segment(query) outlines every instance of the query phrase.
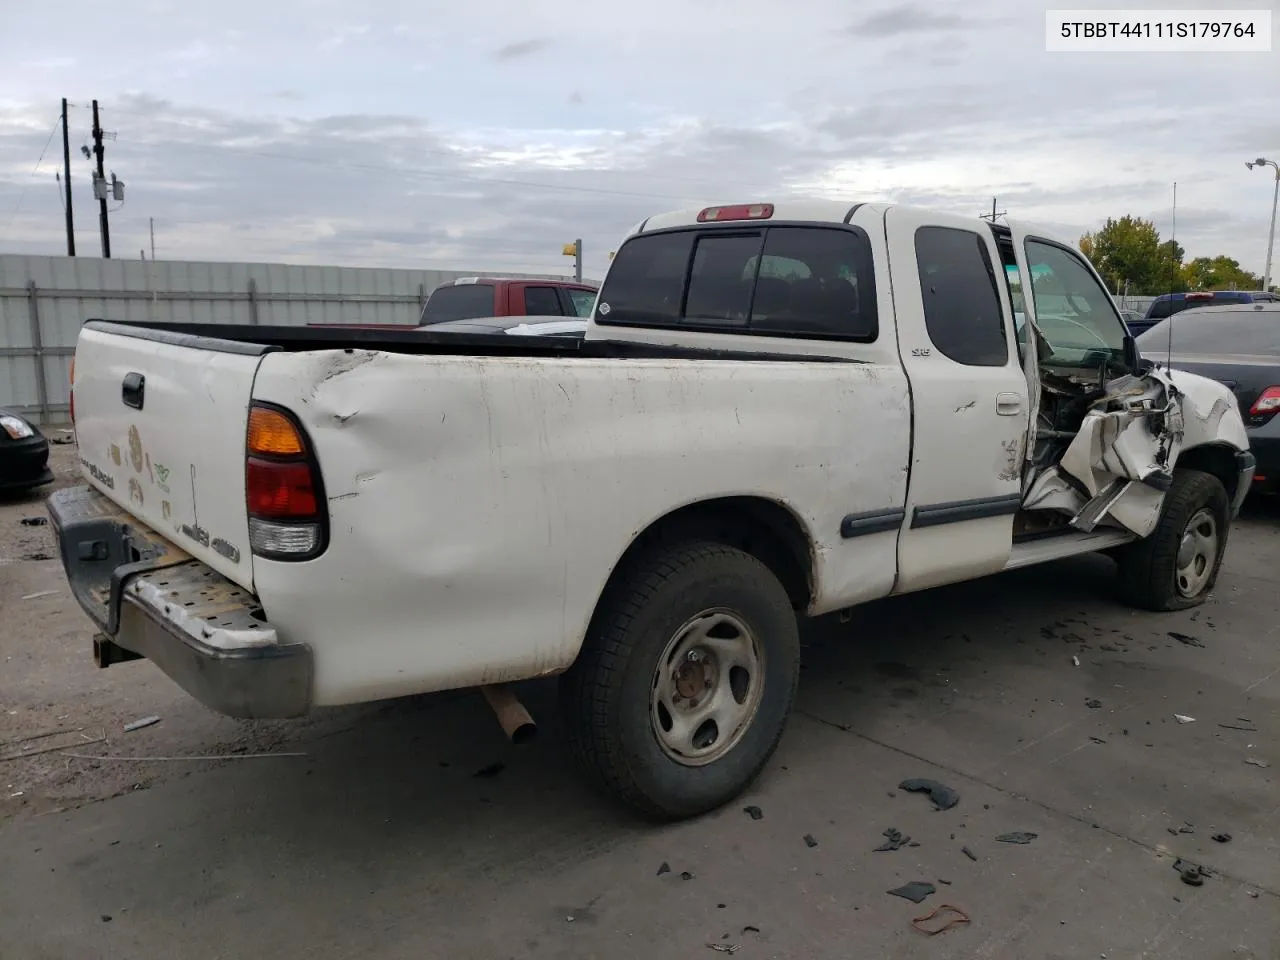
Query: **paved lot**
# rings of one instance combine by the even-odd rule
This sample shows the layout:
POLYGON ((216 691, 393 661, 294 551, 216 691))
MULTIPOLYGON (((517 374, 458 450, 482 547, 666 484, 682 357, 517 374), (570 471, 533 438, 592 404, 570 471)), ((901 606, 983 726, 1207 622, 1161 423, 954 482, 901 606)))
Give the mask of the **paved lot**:
MULTIPOLYGON (((1160 616, 1132 613, 1110 599, 1111 564, 1091 557, 868 606, 847 623, 812 624, 799 712, 768 772, 741 802, 699 821, 663 828, 640 823, 584 789, 570 770, 554 721, 549 684, 525 690, 543 735, 528 748, 506 745, 478 695, 420 698, 322 714, 303 724, 244 724, 210 715, 144 662, 98 671, 88 659, 89 632, 52 561, 19 559, 49 551, 46 529, 18 527, 18 518, 39 513, 38 500, 0 506, 0 756, 45 743, 61 749, 0 764, 0 958, 422 958, 714 957, 707 944, 738 947, 737 958, 1280 958, 1280 589, 1280 506, 1255 504, 1235 530, 1216 598, 1197 612, 1160 616), (896 786, 914 776, 938 778, 961 793, 960 805, 942 813, 896 786), (82 761, 65 752, 153 757, 286 751, 306 755, 217 761, 82 761), (932 938, 912 929, 911 920, 943 903, 961 907, 973 921, 932 938), (884 892, 912 879, 932 882, 939 891, 919 907, 884 892), (1178 855, 1210 867, 1202 887, 1183 885, 1171 865, 1178 855), (919 846, 873 854, 889 827, 908 833, 919 846), (163 722, 125 735, 122 723, 151 713, 163 722), (1038 834, 1027 846, 995 841, 1011 830, 1038 834), (15 741, 53 728, 71 731, 37 741, 15 741), (473 775, 498 761, 506 765, 495 777, 473 775), (762 808, 758 822, 741 812, 746 803, 762 808)), ((60 468, 70 477, 71 448, 59 448, 60 468)))

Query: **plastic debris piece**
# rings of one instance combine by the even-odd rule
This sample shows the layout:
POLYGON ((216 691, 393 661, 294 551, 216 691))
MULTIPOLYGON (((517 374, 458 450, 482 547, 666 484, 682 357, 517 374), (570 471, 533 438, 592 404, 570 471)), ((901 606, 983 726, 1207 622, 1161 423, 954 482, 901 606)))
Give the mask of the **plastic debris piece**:
POLYGON ((914 881, 887 891, 888 894, 904 898, 918 904, 936 892, 936 887, 931 883, 920 881, 914 881))
POLYGON ((873 852, 888 852, 895 851, 910 843, 910 837, 902 834, 898 829, 892 827, 885 830, 882 835, 886 838, 885 842, 876 848, 875 847, 873 852))
POLYGON ((752 925, 747 925, 742 928, 742 933, 744 934, 750 932, 757 933, 761 933, 760 928, 752 925))
POLYGON ((818 843, 812 835, 806 834, 803 839, 807 847, 812 848, 816 847, 818 843))
POLYGON ((966 856, 972 861, 977 862, 978 858, 967 846, 961 848, 962 853, 966 856))
POLYGON ((1101 700, 1094 698, 1085 699, 1085 706, 1090 709, 1098 709, 1102 707, 1102 704, 1101 700))
POLYGON ((972 921, 965 912, 954 906, 947 904, 942 904, 925 916, 913 918, 912 927, 929 936, 934 936, 960 925, 968 924, 972 921), (936 928, 930 928, 921 925, 939 918, 951 914, 946 923, 936 928))
POLYGON ((123 728, 125 732, 130 732, 157 724, 161 721, 161 717, 153 715, 138 719, 127 724, 123 728))
POLYGON ((58 593, 59 591, 55 589, 49 589, 21 596, 21 600, 32 600, 54 595, 58 593))
POLYGON ((1249 757, 1243 761, 1247 764, 1259 767, 1264 769, 1269 767, 1269 762, 1257 758, 1249 757))
POLYGON ((760 807, 752 805, 743 807, 743 812, 749 815, 752 820, 757 821, 763 818, 763 813, 760 807))
POLYGON ((1197 886, 1203 885, 1203 880, 1210 875, 1203 866, 1178 858, 1172 866, 1180 875, 1181 880, 1188 885, 1197 886))
POLYGON ((997 835, 994 839, 1000 842, 1016 844, 1029 844, 1033 840, 1037 838, 1038 834, 1032 832, 1018 831, 997 835))
POLYGON ((1231 842, 1232 838, 1231 834, 1223 832, 1212 835, 1212 839, 1216 842, 1223 843, 1227 843, 1231 842))
POLYGON ((920 778, 914 778, 902 781, 899 785, 899 789, 915 793, 927 793, 932 801, 936 809, 941 810, 949 809, 957 805, 959 800, 959 794, 953 789, 935 780, 920 778))
POLYGON ((1091 742, 1098 744, 1106 744, 1106 740, 1099 737, 1094 736, 1090 736, 1089 738, 1091 742))
POLYGON ((1072 661, 1074 666, 1079 667, 1080 663, 1079 657, 1073 654, 1072 661))
POLYGON ((657 871, 657 876, 661 876, 667 873, 671 872, 670 864, 664 861, 660 865, 657 871))
POLYGON ((36 516, 34 517, 25 517, 20 520, 20 524, 26 526, 44 526, 48 524, 48 517, 36 516))
POLYGON ((1176 632, 1169 632, 1169 637, 1185 645, 1195 647, 1202 648, 1206 645, 1197 638, 1189 635, 1176 632))
POLYGON ((682 871, 680 875, 681 879, 686 881, 694 879, 694 874, 688 871, 682 871))
POLYGON ((732 955, 740 949, 740 945, 734 944, 712 943, 707 943, 706 946, 710 949, 715 951, 732 955))
POLYGON ((1195 722, 1195 718, 1186 715, 1178 714, 1174 714, 1174 718, 1178 723, 1183 724, 1195 722))
POLYGON ((1226 729, 1247 732, 1257 732, 1258 728, 1257 727, 1241 724, 1236 724, 1218 723, 1217 726, 1221 728, 1226 729))

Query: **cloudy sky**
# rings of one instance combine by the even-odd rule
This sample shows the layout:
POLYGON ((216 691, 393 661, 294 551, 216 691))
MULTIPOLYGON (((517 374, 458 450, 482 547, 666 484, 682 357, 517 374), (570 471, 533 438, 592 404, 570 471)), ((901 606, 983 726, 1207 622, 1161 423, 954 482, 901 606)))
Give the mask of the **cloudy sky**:
MULTIPOLYGON (((1192 256, 1225 253, 1262 272, 1272 184, 1243 161, 1262 155, 1280 159, 1280 41, 1272 54, 1046 54, 1045 4, 1037 0, 925 0, 919 4, 861 0, 468 0, 256 0, 203 5, 157 0, 69 1, 56 4, 6 2, 0 44, 0 252, 62 253, 65 248, 57 125, 60 97, 69 97, 78 253, 99 253, 96 210, 81 145, 90 142, 90 99, 99 98, 107 141, 106 165, 128 184, 125 204, 111 215, 113 254, 137 258, 155 218, 157 257, 560 272, 572 269, 560 246, 582 236, 588 276, 602 274, 607 253, 634 222, 662 210, 719 201, 768 199, 793 194, 917 203, 977 216, 998 194, 1001 209, 1053 225, 1071 237, 1125 212, 1152 218, 1168 236, 1171 183, 1178 181, 1178 238, 1192 256)), ((1278 7, 1280 0, 1200 1, 1185 8, 1278 7)), ((1138 5, 1094 0, 1076 6, 1119 8, 1138 5)))

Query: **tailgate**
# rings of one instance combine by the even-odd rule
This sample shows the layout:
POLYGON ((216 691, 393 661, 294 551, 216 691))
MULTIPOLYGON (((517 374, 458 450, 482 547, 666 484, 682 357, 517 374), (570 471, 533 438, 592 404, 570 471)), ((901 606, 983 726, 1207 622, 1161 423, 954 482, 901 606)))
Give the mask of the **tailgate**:
POLYGON ((252 589, 244 468, 247 417, 257 366, 268 347, 90 320, 81 331, 75 357, 75 428, 84 479, 112 500, 191 555, 246 589, 252 589))

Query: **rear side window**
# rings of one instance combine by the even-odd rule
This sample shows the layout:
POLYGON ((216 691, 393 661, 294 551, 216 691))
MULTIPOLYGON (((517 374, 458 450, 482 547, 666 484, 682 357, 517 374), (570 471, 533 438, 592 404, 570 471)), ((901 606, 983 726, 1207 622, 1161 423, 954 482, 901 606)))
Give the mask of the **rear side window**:
POLYGON ((563 315, 556 289, 551 287, 537 287, 531 286, 524 289, 525 311, 527 315, 538 316, 563 315))
POLYGON ((921 227, 915 234, 915 247, 927 330, 930 339, 944 355, 959 363, 976 366, 1004 366, 1009 360, 1008 344, 993 267, 985 243, 978 233, 960 229, 943 227, 921 227))
POLYGON ((873 263, 868 238, 858 229, 789 226, 760 228, 677 231, 633 237, 619 250, 599 298, 598 320, 605 323, 804 338, 874 341, 877 333, 873 263))
POLYGON ((424 308, 420 322, 422 324, 487 317, 494 315, 494 288, 486 284, 467 284, 441 287, 432 292, 424 308))
POLYGON ((574 315, 581 318, 589 317, 595 302, 596 296, 595 291, 574 289, 567 289, 567 293, 572 305, 574 315))

